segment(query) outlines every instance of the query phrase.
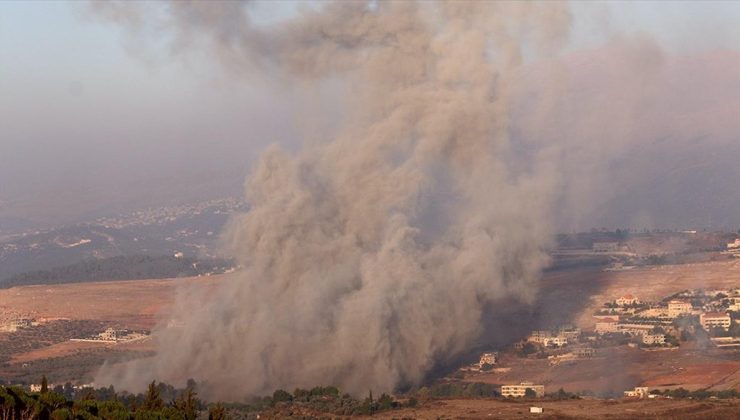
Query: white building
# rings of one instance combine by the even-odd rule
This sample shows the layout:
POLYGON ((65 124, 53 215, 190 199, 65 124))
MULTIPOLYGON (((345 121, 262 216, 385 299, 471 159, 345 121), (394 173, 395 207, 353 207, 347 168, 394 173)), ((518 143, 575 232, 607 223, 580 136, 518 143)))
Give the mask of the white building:
POLYGON ((683 314, 691 314, 693 308, 690 302, 688 302, 677 300, 671 300, 668 304, 668 316, 671 318, 675 318, 683 314))
POLYGON ((728 309, 731 311, 740 312, 740 298, 730 298, 732 303, 730 304, 728 309))
POLYGON ((518 385, 503 385, 501 388, 501 395, 505 397, 524 397, 526 393, 527 389, 531 389, 535 393, 536 397, 543 397, 545 392, 544 391, 544 385, 536 385, 530 382, 522 382, 518 385))
POLYGON ((117 341, 121 339, 129 333, 125 330, 117 330, 109 327, 103 332, 98 334, 99 339, 105 341, 117 341))
POLYGON ((530 413, 543 413, 543 407, 539 407, 534 406, 530 407, 530 413))
POLYGON ((647 387, 636 387, 632 390, 624 391, 624 396, 630 398, 647 398, 649 395, 649 388, 647 387))
POLYGON ((729 329, 732 321, 730 316, 728 313, 718 312, 709 312, 700 314, 700 323, 704 329, 708 331, 712 328, 719 327, 726 329, 729 329))
POLYGON ((618 318, 604 318, 595 324, 595 331, 599 334, 611 333, 618 332, 618 318))
POLYGON ((620 297, 615 300, 615 304, 619 306, 625 306, 632 305, 640 303, 640 301, 634 296, 630 294, 627 294, 621 297, 620 297))
POLYGON ((639 324, 627 323, 618 323, 617 328, 618 332, 626 333, 635 336, 640 336, 648 334, 653 330, 654 326, 652 325, 639 324))
POLYGON ((660 344, 665 344, 665 335, 663 334, 643 334, 642 337, 642 343, 647 345, 660 344))
POLYGON ((542 344, 547 347, 548 346, 560 346, 560 347, 564 346, 568 344, 568 340, 566 337, 560 336, 555 336, 553 337, 548 337, 543 340, 542 344))

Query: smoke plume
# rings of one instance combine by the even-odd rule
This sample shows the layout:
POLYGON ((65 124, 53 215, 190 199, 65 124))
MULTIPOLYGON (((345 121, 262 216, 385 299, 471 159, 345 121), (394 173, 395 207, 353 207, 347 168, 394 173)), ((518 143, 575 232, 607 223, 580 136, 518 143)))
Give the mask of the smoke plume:
MULTIPOLYGON (((245 8, 236 2, 174 2, 167 6, 168 25, 176 28, 174 50, 201 45, 237 74, 301 86, 335 81, 343 86, 341 121, 330 138, 309 142, 296 154, 275 146, 267 149, 245 185, 250 210, 233 218, 224 234, 226 251, 244 268, 221 281, 216 291, 180 290, 171 320, 156 329, 157 356, 123 365, 106 366, 95 380, 134 390, 153 379, 179 384, 190 378, 207 382, 210 398, 238 398, 277 390, 331 383, 351 392, 386 391, 420 383, 431 369, 460 355, 480 336, 483 309, 514 301, 528 304, 535 296, 549 241, 553 193, 559 181, 552 163, 536 155, 530 169, 513 168, 509 90, 513 72, 529 57, 550 56, 566 38, 570 16, 564 4, 554 2, 337 2, 302 11, 296 18, 266 28, 253 25, 245 8)), ((117 10, 101 4, 102 13, 115 20, 117 10)), ((130 10, 125 19, 139 22, 130 10)))

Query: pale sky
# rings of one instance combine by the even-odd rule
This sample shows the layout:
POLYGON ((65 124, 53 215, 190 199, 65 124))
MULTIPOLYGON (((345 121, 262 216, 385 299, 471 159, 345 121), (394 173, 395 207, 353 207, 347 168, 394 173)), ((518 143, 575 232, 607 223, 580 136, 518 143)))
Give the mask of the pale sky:
MULTIPOLYGON (((242 83, 230 83, 218 66, 202 55, 176 60, 166 50, 166 44, 133 45, 124 28, 93 17, 84 1, 0 1, 0 217, 6 212, 17 215, 19 208, 61 205, 59 221, 74 220, 89 203, 72 208, 62 197, 83 194, 96 205, 85 212, 105 211, 121 205, 110 197, 118 195, 120 200, 143 205, 153 196, 152 185, 168 186, 204 180, 206 184, 192 191, 212 191, 214 195, 237 192, 252 161, 267 144, 275 142, 300 144, 291 114, 298 108, 311 107, 288 93, 242 83)), ((693 54, 717 50, 740 50, 740 2, 642 2, 574 2, 571 50, 598 47, 614 34, 648 34, 667 50, 676 54, 693 54)), ((254 16, 258 23, 265 24, 285 18, 295 12, 296 2, 258 2, 254 16)))

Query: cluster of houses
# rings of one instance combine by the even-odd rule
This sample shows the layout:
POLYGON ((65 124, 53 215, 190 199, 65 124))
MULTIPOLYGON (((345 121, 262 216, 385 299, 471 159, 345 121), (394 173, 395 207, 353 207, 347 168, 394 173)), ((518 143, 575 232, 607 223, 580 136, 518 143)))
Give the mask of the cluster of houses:
MULTIPOLYGON (((597 350, 589 346, 588 341, 606 334, 615 333, 625 334, 632 337, 630 345, 635 347, 634 340, 646 346, 655 346, 678 345, 678 340, 668 333, 679 332, 678 326, 684 321, 674 322, 678 319, 692 319, 693 330, 703 329, 712 335, 723 332, 712 339, 717 347, 730 346, 740 346, 740 337, 734 337, 736 319, 740 308, 740 288, 729 290, 689 290, 672 295, 661 302, 643 302, 634 295, 626 294, 606 303, 603 308, 594 315, 597 321, 593 332, 585 332, 573 326, 564 326, 551 331, 545 330, 533 331, 526 339, 514 345, 517 350, 525 350, 525 346, 537 345, 538 351, 547 353, 550 364, 556 364, 572 360, 595 357, 597 350)), ((544 386, 530 382, 515 383, 501 386, 501 396, 514 398, 525 397, 538 398, 544 396, 544 386)), ((498 361, 498 353, 483 353, 478 363, 472 365, 472 370, 484 370, 484 366, 494 366, 498 361)), ((624 398, 653 398, 657 396, 649 394, 647 387, 638 387, 624 392, 624 398)))
POLYGON ((675 319, 684 316, 698 316, 700 326, 709 333, 719 329, 729 331, 733 322, 731 313, 740 310, 740 289, 733 290, 695 291, 685 291, 672 296, 667 302, 656 303, 642 302, 635 296, 627 294, 605 304, 603 308, 594 315, 597 319, 594 332, 601 335, 611 333, 623 333, 639 338, 642 344, 649 345, 661 345, 666 344, 666 334, 660 331, 670 328, 675 319))
POLYGON ((40 324, 33 319, 24 317, 13 317, 15 318, 5 319, 0 325, 0 332, 15 332, 21 329, 29 328, 40 324))
POLYGON ((565 326, 557 330, 557 332, 543 330, 533 331, 527 339, 526 341, 544 346, 545 347, 562 347, 568 345, 568 343, 577 341, 581 333, 581 329, 571 326, 565 326))
POLYGON ((97 342, 110 343, 127 342, 139 340, 146 338, 150 335, 146 332, 138 331, 133 331, 122 329, 109 328, 94 336, 83 338, 77 338, 71 339, 71 341, 86 342, 97 342))

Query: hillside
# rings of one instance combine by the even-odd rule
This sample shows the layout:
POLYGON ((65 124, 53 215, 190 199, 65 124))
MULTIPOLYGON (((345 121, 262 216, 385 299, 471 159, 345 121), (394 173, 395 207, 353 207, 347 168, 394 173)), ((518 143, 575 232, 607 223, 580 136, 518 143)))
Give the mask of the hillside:
POLYGON ((217 259, 200 260, 187 257, 177 258, 173 256, 118 256, 97 260, 87 260, 77 263, 46 270, 32 271, 12 276, 0 281, 0 288, 8 288, 16 286, 89 282, 116 280, 129 280, 189 277, 222 273, 232 266, 228 261, 217 259))

